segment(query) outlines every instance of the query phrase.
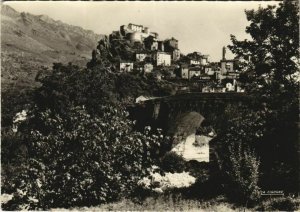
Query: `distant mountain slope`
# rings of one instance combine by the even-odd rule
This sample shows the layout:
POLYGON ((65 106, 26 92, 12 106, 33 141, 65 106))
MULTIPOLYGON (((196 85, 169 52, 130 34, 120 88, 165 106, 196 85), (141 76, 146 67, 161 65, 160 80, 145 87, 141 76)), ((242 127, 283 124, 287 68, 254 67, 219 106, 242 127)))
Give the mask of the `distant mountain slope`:
POLYGON ((54 62, 60 62, 65 63, 70 62, 81 66, 85 65, 91 58, 91 52, 96 47, 98 42, 103 36, 96 34, 90 30, 85 30, 81 27, 68 25, 60 21, 56 21, 44 15, 34 15, 27 13, 19 13, 11 7, 6 5, 2 5, 1 16, 1 81, 3 90, 14 88, 25 88, 35 86, 34 78, 41 66, 51 67, 54 62))

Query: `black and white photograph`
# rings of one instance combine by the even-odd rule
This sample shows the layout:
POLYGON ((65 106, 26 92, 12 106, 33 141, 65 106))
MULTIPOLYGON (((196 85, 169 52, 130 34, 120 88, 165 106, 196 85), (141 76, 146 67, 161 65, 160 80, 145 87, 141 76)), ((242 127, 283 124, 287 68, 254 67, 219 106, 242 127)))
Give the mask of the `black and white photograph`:
POLYGON ((222 211, 300 211, 300 157, 299 84, 300 80, 299 15, 299 0, 277 1, 48 1, 1 1, 1 211, 222 211))

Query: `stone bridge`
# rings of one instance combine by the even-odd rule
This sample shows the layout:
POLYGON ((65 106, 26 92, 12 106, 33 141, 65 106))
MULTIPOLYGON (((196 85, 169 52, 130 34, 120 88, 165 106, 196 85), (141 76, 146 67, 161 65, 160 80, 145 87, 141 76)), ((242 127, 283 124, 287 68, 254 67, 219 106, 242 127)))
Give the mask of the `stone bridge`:
POLYGON ((142 130, 146 126, 151 126, 161 128, 164 130, 168 131, 174 123, 179 115, 189 112, 199 112, 215 129, 222 125, 225 112, 231 110, 244 110, 250 100, 246 93, 229 92, 227 93, 186 93, 151 99, 137 104, 130 108, 129 109, 131 118, 137 121, 137 127, 142 130))

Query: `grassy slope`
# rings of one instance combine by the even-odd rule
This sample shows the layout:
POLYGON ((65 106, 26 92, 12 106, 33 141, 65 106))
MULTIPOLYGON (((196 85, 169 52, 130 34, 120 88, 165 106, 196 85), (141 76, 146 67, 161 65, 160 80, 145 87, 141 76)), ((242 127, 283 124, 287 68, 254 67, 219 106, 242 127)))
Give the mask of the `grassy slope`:
MULTIPOLYGON (((218 201, 217 199, 210 201, 185 200, 178 198, 172 198, 171 196, 168 198, 154 198, 152 197, 148 198, 140 204, 132 202, 131 200, 125 199, 118 202, 100 205, 100 206, 91 207, 73 208, 68 210, 91 211, 109 211, 107 210, 114 211, 209 211, 228 212, 237 210, 242 212, 243 208, 236 208, 231 204, 222 201, 218 201)), ((60 211, 64 209, 53 209, 60 211)))
POLYGON ((300 198, 283 197, 267 198, 258 203, 255 207, 246 208, 248 207, 239 206, 228 202, 228 200, 222 196, 217 197, 209 200, 203 200, 183 199, 178 196, 174 195, 170 195, 165 197, 162 196, 158 197, 149 197, 145 199, 142 203, 137 203, 132 201, 128 199, 124 199, 120 201, 112 203, 103 204, 98 206, 90 207, 78 207, 67 209, 52 209, 55 211, 64 211, 68 210, 83 211, 215 211, 220 212, 243 211, 299 211, 300 207, 300 198))
POLYGON ((6 5, 2 5, 1 16, 1 79, 3 91, 14 88, 18 89, 29 88, 37 85, 34 81, 37 71, 41 69, 41 66, 51 67, 54 62, 59 62, 66 63, 70 62, 84 67, 91 58, 91 52, 96 46, 101 37, 89 30, 85 30, 80 27, 69 25, 42 15, 38 16, 27 13, 19 13, 12 8, 6 5))

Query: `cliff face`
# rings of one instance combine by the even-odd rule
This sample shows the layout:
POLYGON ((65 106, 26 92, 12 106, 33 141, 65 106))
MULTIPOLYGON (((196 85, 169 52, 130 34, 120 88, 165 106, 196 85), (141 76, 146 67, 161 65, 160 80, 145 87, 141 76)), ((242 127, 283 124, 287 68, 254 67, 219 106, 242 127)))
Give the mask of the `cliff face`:
POLYGON ((14 86, 20 88, 25 88, 35 86, 34 78, 41 66, 49 67, 55 62, 67 63, 71 62, 80 66, 85 66, 87 62, 91 59, 91 52, 98 42, 103 36, 77 26, 68 25, 60 21, 56 21, 45 15, 34 15, 27 13, 20 13, 6 5, 2 5, 1 16, 1 35, 2 83, 2 89, 5 90, 14 86))

